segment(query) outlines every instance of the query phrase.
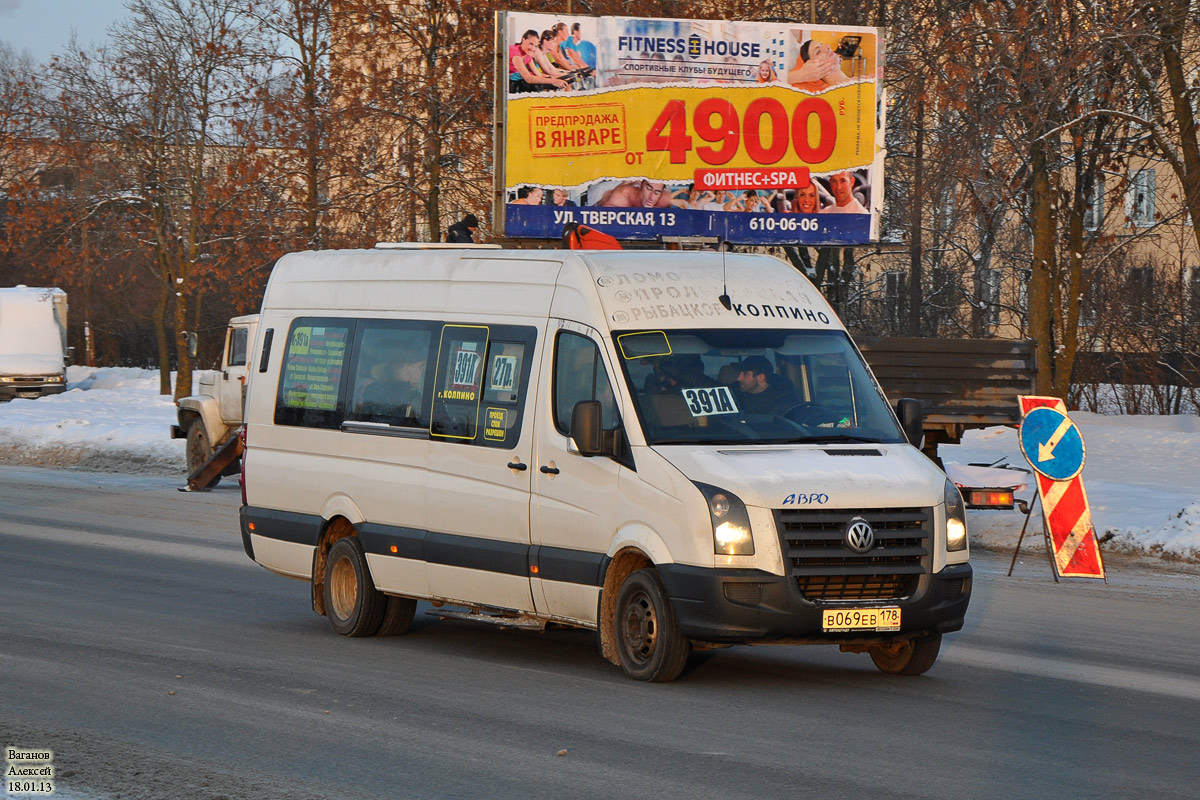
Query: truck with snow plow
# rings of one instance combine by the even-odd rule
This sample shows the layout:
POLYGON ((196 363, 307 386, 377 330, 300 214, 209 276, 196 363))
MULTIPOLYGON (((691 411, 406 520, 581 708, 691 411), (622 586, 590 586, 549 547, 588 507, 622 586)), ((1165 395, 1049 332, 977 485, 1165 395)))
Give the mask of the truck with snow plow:
POLYGON ((238 474, 241 445, 237 435, 241 427, 249 370, 249 354, 258 324, 258 314, 232 318, 227 328, 220 369, 203 371, 199 377, 195 394, 177 400, 179 422, 171 427, 171 438, 187 440, 186 452, 189 490, 204 490, 216 486, 223 475, 238 474))

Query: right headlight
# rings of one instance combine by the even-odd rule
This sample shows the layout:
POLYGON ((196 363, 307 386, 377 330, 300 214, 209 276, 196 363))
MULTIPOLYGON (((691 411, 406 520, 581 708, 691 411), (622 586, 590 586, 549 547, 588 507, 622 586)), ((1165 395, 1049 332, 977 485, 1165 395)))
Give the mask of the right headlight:
POLYGON ((944 496, 946 516, 947 551, 951 552, 965 550, 967 546, 967 531, 965 511, 965 504, 958 489, 948 478, 945 483, 944 496))
POLYGON ((718 555, 754 555, 754 547, 750 523, 745 505, 736 495, 713 486, 697 482, 695 484, 704 495, 709 508, 714 540, 714 553, 718 555))

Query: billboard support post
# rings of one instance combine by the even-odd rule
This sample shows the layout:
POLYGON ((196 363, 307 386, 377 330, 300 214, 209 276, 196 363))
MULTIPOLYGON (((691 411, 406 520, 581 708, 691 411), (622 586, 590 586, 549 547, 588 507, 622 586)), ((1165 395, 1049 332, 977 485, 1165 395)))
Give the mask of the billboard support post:
POLYGON ((493 132, 493 202, 492 229, 497 236, 503 236, 505 232, 505 216, 503 211, 505 204, 505 177, 504 138, 506 105, 505 99, 508 70, 504 31, 507 12, 499 10, 496 14, 495 29, 495 70, 493 132))

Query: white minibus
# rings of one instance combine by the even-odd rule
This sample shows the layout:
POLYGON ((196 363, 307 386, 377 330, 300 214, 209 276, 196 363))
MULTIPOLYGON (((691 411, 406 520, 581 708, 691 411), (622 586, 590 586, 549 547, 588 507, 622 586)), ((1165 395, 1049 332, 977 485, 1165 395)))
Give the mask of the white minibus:
POLYGON ((552 622, 596 630, 602 654, 636 680, 668 681, 680 676, 691 651, 740 644, 829 644, 868 655, 886 673, 919 674, 933 666, 943 634, 961 629, 972 583, 963 501, 953 484, 919 449, 920 407, 909 401, 890 406, 841 322, 805 276, 770 256, 681 251, 540 251, 394 245, 369 250, 292 253, 279 260, 265 292, 253 356, 243 436, 241 532, 247 555, 275 573, 311 582, 313 607, 343 636, 398 634, 409 629, 418 600, 469 618, 536 627, 552 622))

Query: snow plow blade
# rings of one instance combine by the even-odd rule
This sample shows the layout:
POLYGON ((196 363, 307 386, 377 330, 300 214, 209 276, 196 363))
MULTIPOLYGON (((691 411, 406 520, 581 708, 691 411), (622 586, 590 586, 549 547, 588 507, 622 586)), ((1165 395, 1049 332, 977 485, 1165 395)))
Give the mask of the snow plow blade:
POLYGON ((181 491, 208 491, 214 479, 222 475, 227 466, 243 453, 243 444, 240 436, 235 434, 218 447, 213 453, 212 457, 193 472, 188 475, 187 484, 181 491))

